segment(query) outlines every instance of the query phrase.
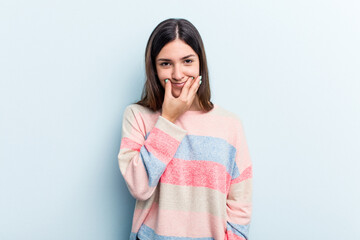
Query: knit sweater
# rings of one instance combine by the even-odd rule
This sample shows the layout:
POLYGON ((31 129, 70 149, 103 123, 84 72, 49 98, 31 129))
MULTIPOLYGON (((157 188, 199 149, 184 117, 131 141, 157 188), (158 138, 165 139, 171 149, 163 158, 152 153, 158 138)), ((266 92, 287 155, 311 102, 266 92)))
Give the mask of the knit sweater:
POLYGON ((252 165, 246 140, 242 122, 238 116, 216 104, 209 112, 188 110, 179 117, 174 123, 161 116, 162 110, 154 111, 137 104, 130 104, 124 109, 122 128, 122 135, 118 160, 120 171, 132 196, 137 200, 133 214, 132 227, 129 240, 134 240, 138 238, 142 240, 243 240, 248 238, 252 209, 252 165))

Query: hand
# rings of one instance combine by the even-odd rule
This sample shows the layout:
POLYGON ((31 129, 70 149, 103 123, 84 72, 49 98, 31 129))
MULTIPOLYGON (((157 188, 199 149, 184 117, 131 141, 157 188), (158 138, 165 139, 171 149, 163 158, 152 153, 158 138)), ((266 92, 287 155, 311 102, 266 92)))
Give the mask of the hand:
POLYGON ((172 85, 170 81, 165 82, 165 94, 163 103, 162 108, 162 112, 161 116, 167 119, 172 122, 175 122, 178 117, 180 116, 190 108, 196 95, 196 93, 199 87, 200 76, 193 79, 190 76, 181 90, 180 96, 176 98, 172 95, 172 85))

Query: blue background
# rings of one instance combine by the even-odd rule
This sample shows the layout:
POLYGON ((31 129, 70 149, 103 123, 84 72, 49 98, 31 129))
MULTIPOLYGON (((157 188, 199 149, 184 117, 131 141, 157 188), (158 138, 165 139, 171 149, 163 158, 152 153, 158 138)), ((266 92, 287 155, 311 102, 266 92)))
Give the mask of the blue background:
POLYGON ((117 157, 120 145, 123 109, 129 104, 139 99, 145 78, 144 67, 144 53, 148 37, 157 24, 170 17, 188 18, 197 28, 203 39, 208 59, 213 101, 240 116, 243 122, 254 167, 254 205, 250 236, 251 240, 359 239, 360 207, 359 177, 360 145, 360 45, 360 2, 353 0, 293 0, 212 1, 208 0, 157 1, 74 0, 34 1, 7 0, 0 3, 0 239, 59 240, 67 239, 106 240, 128 239, 135 201, 129 193, 118 166, 117 157))

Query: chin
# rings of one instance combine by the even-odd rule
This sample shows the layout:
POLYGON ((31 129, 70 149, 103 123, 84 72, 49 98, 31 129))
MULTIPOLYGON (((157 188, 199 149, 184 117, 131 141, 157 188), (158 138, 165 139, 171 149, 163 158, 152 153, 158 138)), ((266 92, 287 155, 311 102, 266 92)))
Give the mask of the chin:
POLYGON ((178 97, 180 96, 181 92, 177 91, 173 92, 175 91, 172 91, 172 95, 177 98, 178 97))

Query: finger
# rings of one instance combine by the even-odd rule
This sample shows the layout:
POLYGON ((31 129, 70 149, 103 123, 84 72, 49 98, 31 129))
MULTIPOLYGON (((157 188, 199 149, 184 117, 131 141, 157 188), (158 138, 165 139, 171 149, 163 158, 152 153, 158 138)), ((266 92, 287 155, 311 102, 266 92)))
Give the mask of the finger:
POLYGON ((169 79, 168 78, 166 82, 165 80, 165 96, 166 96, 170 98, 174 97, 172 95, 172 85, 169 79))
POLYGON ((198 76, 194 81, 190 88, 189 93, 189 97, 194 97, 200 85, 199 83, 201 79, 199 78, 202 76, 198 76))
POLYGON ((189 95, 188 94, 190 87, 195 79, 194 78, 193 80, 191 76, 189 76, 187 81, 183 87, 181 91, 181 92, 180 96, 182 97, 186 97, 185 98, 189 95))

